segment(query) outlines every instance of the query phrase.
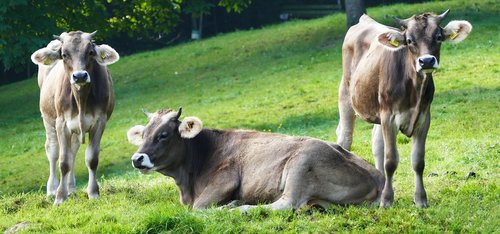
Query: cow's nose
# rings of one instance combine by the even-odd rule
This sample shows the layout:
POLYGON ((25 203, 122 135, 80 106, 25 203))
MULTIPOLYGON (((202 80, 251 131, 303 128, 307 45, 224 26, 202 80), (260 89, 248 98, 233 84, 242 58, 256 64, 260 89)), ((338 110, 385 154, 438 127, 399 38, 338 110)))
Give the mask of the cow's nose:
POLYGON ((89 75, 87 71, 75 71, 74 73, 73 71, 72 78, 74 83, 88 83, 90 82, 89 75))
POLYGON ((132 158, 132 163, 134 168, 139 168, 144 167, 141 164, 144 159, 144 156, 139 154, 138 155, 134 155, 132 158))
POLYGON ((142 153, 136 153, 131 157, 133 167, 139 169, 152 168, 154 165, 150 162, 149 158, 146 154, 142 153))
POLYGON ((133 160, 132 163, 133 167, 136 168, 141 169, 146 167, 142 166, 140 161, 133 160))
MULTIPOLYGON (((140 169, 145 167, 142 164, 143 159, 144 161, 144 156, 140 155, 137 157, 133 157, 132 160, 132 164, 134 168, 138 168, 140 169)), ((134 156, 136 156, 135 154, 134 156)))
POLYGON ((433 56, 426 56, 418 59, 418 61, 422 69, 431 69, 435 68, 436 60, 437 59, 433 56))

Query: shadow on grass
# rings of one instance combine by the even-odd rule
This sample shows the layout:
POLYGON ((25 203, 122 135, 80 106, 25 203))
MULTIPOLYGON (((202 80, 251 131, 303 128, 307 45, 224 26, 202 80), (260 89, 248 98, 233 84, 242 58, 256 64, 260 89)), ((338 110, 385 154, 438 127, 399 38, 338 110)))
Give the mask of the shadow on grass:
POLYGON ((266 131, 284 134, 300 136, 308 136, 323 139, 326 137, 334 137, 336 127, 338 123, 338 111, 336 106, 331 106, 330 108, 313 110, 311 112, 307 112, 300 114, 282 117, 281 121, 272 123, 262 123, 248 126, 248 127, 257 131, 266 131))

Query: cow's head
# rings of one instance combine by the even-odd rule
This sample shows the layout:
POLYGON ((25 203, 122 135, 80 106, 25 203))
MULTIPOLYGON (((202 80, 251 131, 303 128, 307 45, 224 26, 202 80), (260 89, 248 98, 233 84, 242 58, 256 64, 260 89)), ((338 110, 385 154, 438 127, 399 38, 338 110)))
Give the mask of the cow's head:
POLYGON ((71 84, 77 87, 83 86, 91 82, 92 78, 87 71, 91 71, 95 60, 98 64, 105 65, 111 64, 119 60, 119 55, 114 49, 107 45, 94 45, 93 38, 96 32, 90 33, 86 33, 79 31, 75 32, 65 32, 58 36, 53 36, 57 39, 50 42, 47 47, 38 50, 31 55, 32 62, 38 65, 52 65, 59 60, 63 60, 66 71, 71 84))
POLYGON ((451 21, 443 28, 439 26, 440 22, 445 18, 449 11, 449 9, 440 15, 436 15, 431 13, 427 13, 411 17, 403 20, 395 18, 397 22, 405 31, 399 32, 394 30, 380 34, 377 39, 381 44, 391 49, 396 50, 404 48, 408 49, 415 64, 416 72, 432 73, 438 66, 441 43, 447 41, 457 43, 465 39, 471 31, 472 27, 470 23, 466 21, 451 21))
POLYGON ((184 160, 183 156, 185 152, 183 141, 194 137, 202 130, 202 121, 196 117, 185 117, 181 122, 179 118, 183 109, 181 107, 178 112, 171 110, 161 110, 154 113, 144 112, 150 121, 146 126, 138 125, 131 128, 127 133, 128 140, 133 144, 139 146, 139 150, 131 157, 133 167, 139 169, 144 173, 153 170, 158 170, 172 168, 176 168, 184 160))

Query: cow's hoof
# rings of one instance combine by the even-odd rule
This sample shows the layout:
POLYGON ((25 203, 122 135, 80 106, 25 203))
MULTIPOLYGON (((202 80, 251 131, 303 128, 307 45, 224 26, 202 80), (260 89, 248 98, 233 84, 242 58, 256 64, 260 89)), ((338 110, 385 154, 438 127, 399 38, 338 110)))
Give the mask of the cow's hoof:
POLYGON ((392 206, 393 205, 393 201, 381 201, 380 204, 380 206, 378 207, 383 208, 388 208, 392 206))
POLYGON ((56 198, 53 205, 57 206, 61 205, 64 201, 65 199, 60 198, 56 198))
POLYGON ((423 201, 417 202, 419 201, 414 201, 416 207, 419 208, 428 208, 428 206, 427 201, 423 201))
POLYGON ((68 195, 72 195, 77 193, 77 192, 76 188, 70 188, 68 191, 68 195))
POLYGON ((49 197, 53 197, 55 196, 59 185, 58 181, 54 181, 56 182, 48 182, 47 185, 47 196, 49 197))
POLYGON ((241 212, 245 214, 249 212, 249 210, 253 209, 255 207, 251 205, 241 205, 243 206, 239 206, 233 209, 237 209, 241 212))
POLYGON ((91 199, 99 199, 100 197, 99 193, 88 193, 88 198, 91 199))
POLYGON ((49 197, 55 197, 56 193, 56 190, 51 191, 47 190, 46 196, 49 197))

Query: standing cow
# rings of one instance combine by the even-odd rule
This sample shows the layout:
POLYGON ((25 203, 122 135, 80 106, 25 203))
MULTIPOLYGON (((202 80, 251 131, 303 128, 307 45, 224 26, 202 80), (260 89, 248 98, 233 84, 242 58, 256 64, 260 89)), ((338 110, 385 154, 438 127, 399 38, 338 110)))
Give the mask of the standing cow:
POLYGON ((414 201, 417 207, 427 207, 427 200, 422 178, 424 166, 425 142, 430 123, 430 107, 434 93, 434 85, 432 73, 437 68, 440 57, 440 47, 442 42, 448 41, 455 43, 462 41, 468 36, 472 28, 471 24, 466 21, 451 21, 443 28, 438 25, 447 16, 449 10, 440 15, 429 13, 413 16, 404 20, 397 20, 403 31, 380 24, 366 15, 361 16, 359 23, 348 30, 343 45, 343 77, 339 90, 339 107, 340 121, 337 129, 338 143, 347 150, 351 147, 355 115, 368 122, 375 124, 373 131, 372 148, 377 169, 385 173, 386 179, 380 206, 386 207, 392 204, 394 195, 392 183, 394 173, 398 164, 399 157, 396 145, 396 136, 399 131, 412 139, 411 161, 415 175, 415 190, 414 201))
POLYGON ((76 32, 63 33, 49 43, 47 47, 37 50, 31 57, 32 61, 39 66, 38 79, 40 90, 40 108, 46 133, 46 141, 45 146, 50 168, 50 173, 47 185, 47 195, 55 195, 55 205, 60 204, 67 198, 68 194, 75 191, 74 161, 77 152, 81 144, 85 143, 85 133, 89 132, 89 143, 86 150, 85 158, 89 174, 87 191, 89 198, 99 198, 99 190, 96 178, 96 172, 100 147, 100 141, 107 122, 110 117, 114 107, 114 96, 111 77, 106 66, 119 60, 119 55, 114 49, 107 45, 96 45, 93 40, 95 33, 76 32), (56 165, 58 158, 61 175, 60 183, 58 182, 56 172, 56 165))
POLYGON ((333 203, 338 204, 360 203, 378 200, 384 183, 384 175, 362 159, 352 154, 336 144, 316 139, 250 131, 232 130, 225 131, 202 128, 202 121, 195 117, 186 117, 180 122, 181 111, 164 110, 154 113, 146 113, 149 119, 148 126, 137 125, 128 131, 128 140, 140 147, 132 157, 132 165, 143 172, 156 171, 173 178, 180 190, 181 202, 199 210, 214 205, 225 205, 237 201, 243 205, 238 208, 243 211, 254 208, 256 203, 272 203, 264 206, 275 210, 297 208, 307 205, 317 205, 325 207, 333 203))

